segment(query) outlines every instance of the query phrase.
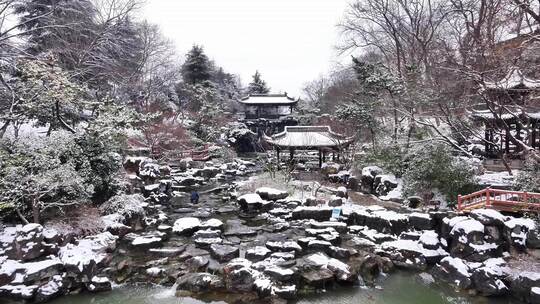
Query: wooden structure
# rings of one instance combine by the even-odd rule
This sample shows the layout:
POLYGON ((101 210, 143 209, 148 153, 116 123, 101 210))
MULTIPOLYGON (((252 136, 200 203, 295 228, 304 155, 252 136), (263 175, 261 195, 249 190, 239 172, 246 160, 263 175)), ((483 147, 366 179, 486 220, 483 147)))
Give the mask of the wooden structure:
POLYGON ((288 96, 285 92, 284 94, 251 94, 239 100, 239 103, 243 105, 245 119, 278 119, 282 117, 291 115, 294 107, 300 99, 294 99, 288 96))
POLYGON ((499 158, 503 152, 511 157, 515 157, 519 153, 521 148, 517 146, 509 139, 510 135, 536 149, 540 149, 540 107, 532 103, 530 96, 533 93, 540 92, 540 80, 536 80, 528 78, 517 68, 512 68, 508 74, 502 79, 494 82, 485 81, 485 93, 489 99, 493 101, 493 105, 491 109, 473 109, 470 114, 473 120, 477 121, 483 124, 485 129, 485 156, 489 158, 499 158), (508 126, 510 130, 506 130, 504 125, 508 126))
POLYGON ((250 129, 261 137, 265 134, 274 134, 283 131, 285 126, 293 126, 299 124, 293 116, 294 109, 299 100, 289 97, 286 92, 283 94, 253 94, 243 98, 238 101, 242 106, 243 110, 243 117, 240 121, 246 124, 250 129))
POLYGON ((460 195, 458 197, 458 211, 463 212, 468 212, 475 209, 486 208, 509 212, 540 212, 540 193, 534 193, 515 191, 510 191, 487 188, 464 196, 460 195))
POLYGON ((291 162, 294 158, 295 151, 302 150, 313 150, 318 151, 319 157, 319 167, 325 162, 327 153, 337 153, 338 159, 343 150, 354 142, 354 138, 333 132, 329 126, 286 126, 283 132, 270 136, 264 135, 263 139, 276 149, 278 165, 280 162, 280 152, 283 150, 289 150, 289 159, 291 162))

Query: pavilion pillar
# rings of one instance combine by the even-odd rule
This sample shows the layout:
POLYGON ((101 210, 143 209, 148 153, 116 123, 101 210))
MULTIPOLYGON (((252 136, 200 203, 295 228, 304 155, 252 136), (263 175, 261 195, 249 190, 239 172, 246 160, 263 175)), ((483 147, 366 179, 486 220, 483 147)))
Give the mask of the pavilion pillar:
POLYGON ((490 136, 490 132, 486 125, 485 132, 485 151, 486 153, 490 153, 491 151, 491 144, 489 142, 491 141, 490 136))
POLYGON ((289 160, 292 161, 294 157, 294 148, 290 148, 289 150, 290 154, 289 156, 289 160))
POLYGON ((279 171, 280 165, 280 148, 278 147, 276 147, 277 164, 277 168, 279 171))
POLYGON ((531 136, 531 142, 530 144, 533 149, 537 148, 536 147, 537 129, 537 125, 536 121, 533 120, 531 123, 531 131, 532 129, 531 136))
POLYGON ((510 149, 509 144, 509 132, 510 131, 506 130, 505 135, 505 150, 508 155, 510 149))
POLYGON ((319 164, 319 168, 322 168, 322 161, 323 163, 322 159, 322 156, 321 149, 318 150, 319 164))
POLYGON ((322 162, 326 162, 326 152, 324 151, 322 151, 322 162))

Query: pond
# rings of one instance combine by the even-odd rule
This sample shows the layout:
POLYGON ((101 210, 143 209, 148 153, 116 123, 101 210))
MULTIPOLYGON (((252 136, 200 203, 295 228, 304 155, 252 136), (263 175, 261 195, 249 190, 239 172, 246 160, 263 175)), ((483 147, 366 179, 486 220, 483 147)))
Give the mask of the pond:
MULTIPOLYGON (((306 304, 310 303, 323 304, 356 304, 360 303, 381 304, 509 304, 517 304, 522 303, 511 298, 486 298, 456 292, 449 288, 437 287, 429 287, 418 282, 411 273, 397 272, 386 277, 376 288, 356 287, 341 287, 327 292, 309 295, 299 300, 296 304, 306 304)), ((90 294, 86 293, 75 295, 65 296, 49 303, 54 304, 119 304, 123 303, 138 304, 197 304, 205 302, 189 298, 179 298, 175 296, 174 288, 169 287, 135 286, 117 286, 113 291, 99 294, 90 294)))

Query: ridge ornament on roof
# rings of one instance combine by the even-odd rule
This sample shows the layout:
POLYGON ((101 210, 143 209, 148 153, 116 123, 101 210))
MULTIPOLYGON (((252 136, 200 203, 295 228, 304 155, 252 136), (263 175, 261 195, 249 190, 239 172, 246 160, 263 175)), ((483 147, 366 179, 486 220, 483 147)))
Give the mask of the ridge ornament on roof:
POLYGON ((294 105, 299 101, 299 97, 295 99, 288 96, 286 92, 283 94, 251 94, 247 96, 240 99, 239 102, 243 104, 250 105, 294 105))

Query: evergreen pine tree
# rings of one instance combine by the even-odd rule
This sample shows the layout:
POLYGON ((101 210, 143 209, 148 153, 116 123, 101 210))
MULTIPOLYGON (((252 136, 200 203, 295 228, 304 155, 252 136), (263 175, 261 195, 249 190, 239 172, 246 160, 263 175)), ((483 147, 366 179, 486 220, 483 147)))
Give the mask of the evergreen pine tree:
POLYGON ((268 88, 265 81, 261 79, 261 75, 257 70, 253 76, 253 79, 251 83, 249 83, 248 88, 248 93, 251 94, 268 94, 270 90, 269 86, 268 88))
POLYGON ((183 78, 186 83, 193 84, 201 83, 205 81, 210 80, 211 76, 211 64, 209 60, 204 51, 202 46, 194 45, 191 49, 186 56, 186 61, 183 65, 181 70, 183 78))

